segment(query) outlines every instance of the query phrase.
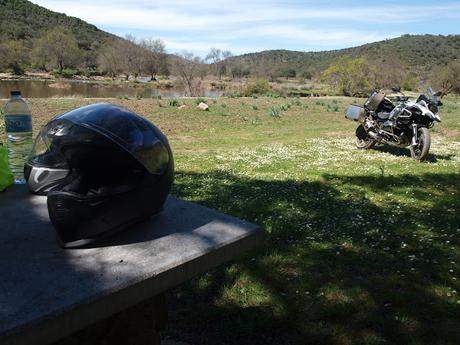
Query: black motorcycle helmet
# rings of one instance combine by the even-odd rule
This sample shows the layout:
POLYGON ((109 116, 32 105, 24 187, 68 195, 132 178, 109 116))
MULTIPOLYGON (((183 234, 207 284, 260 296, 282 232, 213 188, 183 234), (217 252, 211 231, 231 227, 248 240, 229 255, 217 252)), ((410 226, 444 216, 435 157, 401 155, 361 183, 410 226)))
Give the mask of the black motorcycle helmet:
POLYGON ((50 219, 56 229, 59 243, 66 248, 84 246, 115 232, 124 229, 161 211, 173 181, 173 157, 168 141, 158 128, 147 120, 118 106, 106 103, 100 103, 79 108, 55 117, 41 131, 37 137, 31 155, 25 165, 25 175, 30 191, 36 194, 48 194, 47 202, 50 219))

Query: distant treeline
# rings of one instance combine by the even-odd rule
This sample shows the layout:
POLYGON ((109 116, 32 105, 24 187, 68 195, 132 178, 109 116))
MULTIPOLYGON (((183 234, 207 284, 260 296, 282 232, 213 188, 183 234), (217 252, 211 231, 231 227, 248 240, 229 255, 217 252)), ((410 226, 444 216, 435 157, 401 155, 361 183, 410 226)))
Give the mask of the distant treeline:
POLYGON ((181 79, 185 87, 191 91, 196 88, 196 79, 202 79, 209 74, 220 78, 239 78, 254 77, 274 81, 280 78, 294 78, 326 82, 334 86, 344 95, 353 95, 368 92, 371 88, 399 85, 408 91, 428 82, 450 91, 458 92, 459 77, 460 35, 441 36, 429 35, 405 35, 401 37, 341 50, 318 52, 303 52, 276 50, 233 56, 230 52, 212 48, 204 59, 189 53, 175 55, 167 54, 164 43, 158 39, 137 39, 130 35, 121 39, 79 19, 54 12, 25 0, 0 0, 0 72, 10 72, 21 75, 27 71, 47 71, 59 76, 70 77, 77 73, 85 76, 102 75, 113 77, 150 76, 154 80, 158 74, 165 75, 173 74, 181 79))

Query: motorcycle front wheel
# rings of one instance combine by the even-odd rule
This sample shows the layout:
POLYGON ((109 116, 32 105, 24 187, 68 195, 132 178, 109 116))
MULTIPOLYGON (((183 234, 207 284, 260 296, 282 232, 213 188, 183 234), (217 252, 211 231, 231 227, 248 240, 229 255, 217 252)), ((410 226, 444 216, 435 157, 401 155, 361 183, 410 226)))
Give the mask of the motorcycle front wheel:
POLYGON ((411 154, 412 158, 413 158, 420 161, 424 161, 426 158, 430 149, 431 139, 429 130, 425 127, 422 127, 418 129, 418 135, 417 141, 415 146, 411 146, 410 149, 411 154))
POLYGON ((374 146, 376 142, 372 139, 370 138, 362 125, 360 125, 356 130, 356 137, 355 141, 357 149, 370 149, 374 146))

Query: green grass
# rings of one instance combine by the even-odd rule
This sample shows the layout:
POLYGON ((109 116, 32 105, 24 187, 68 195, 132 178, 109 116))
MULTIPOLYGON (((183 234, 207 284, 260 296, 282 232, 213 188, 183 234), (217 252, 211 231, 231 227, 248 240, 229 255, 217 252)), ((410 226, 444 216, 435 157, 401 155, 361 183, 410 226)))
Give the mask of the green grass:
MULTIPOLYGON (((196 344, 460 344, 460 196, 460 99, 450 98, 445 101, 447 112, 441 114, 443 121, 433 129, 432 147, 427 163, 412 161, 408 150, 380 146, 368 151, 357 150, 352 141, 356 124, 344 119, 343 112, 347 104, 362 101, 349 98, 296 99, 288 108, 286 98, 254 98, 221 98, 206 112, 197 110, 193 99, 180 99, 188 108, 158 107, 156 100, 112 100, 142 114, 157 124, 167 135, 173 148, 176 166, 175 195, 259 224, 267 230, 266 241, 256 250, 235 261, 197 278, 171 292, 169 297, 170 319, 167 334, 172 338, 196 344), (271 116, 271 109, 281 110, 282 117, 271 116)), ((79 99, 57 99, 53 100, 31 100, 32 108, 37 110, 34 120, 35 130, 55 113, 91 102, 79 99)))
MULTIPOLYGON (((435 130, 429 162, 420 164, 410 158, 408 150, 379 147, 370 151, 360 151, 354 148, 352 137, 355 124, 342 120, 344 105, 352 100, 341 99, 335 104, 326 99, 318 103, 307 100, 309 111, 282 108, 284 104, 271 99, 267 114, 263 99, 259 103, 261 125, 238 124, 238 114, 229 114, 235 125, 223 128, 211 121, 186 152, 176 150, 177 172, 174 194, 262 225, 267 231, 266 244, 243 259, 209 273, 176 290, 173 299, 177 304, 172 310, 173 319, 169 331, 171 337, 201 344, 456 344, 460 341, 459 253, 460 235, 459 201, 460 172, 459 111, 446 114, 444 123, 435 130), (282 118, 273 118, 269 112, 274 109, 284 109, 282 118)), ((247 118, 254 112, 245 111, 247 118)))

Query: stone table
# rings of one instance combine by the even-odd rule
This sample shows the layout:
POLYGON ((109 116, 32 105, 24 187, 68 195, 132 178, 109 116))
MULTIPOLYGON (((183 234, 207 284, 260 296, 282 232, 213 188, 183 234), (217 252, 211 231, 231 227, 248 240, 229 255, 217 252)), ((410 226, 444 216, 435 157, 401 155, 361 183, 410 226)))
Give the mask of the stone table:
POLYGON ((145 300, 154 298, 154 304, 165 305, 162 295, 165 291, 236 257, 260 244, 263 240, 263 230, 258 226, 189 202, 169 197, 161 214, 151 219, 90 248, 82 249, 61 249, 55 239, 55 231, 49 220, 46 204, 46 197, 30 195, 25 186, 13 186, 0 195, 0 344, 45 344, 58 340, 99 321, 133 307, 145 300))

